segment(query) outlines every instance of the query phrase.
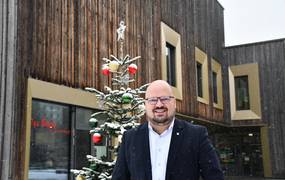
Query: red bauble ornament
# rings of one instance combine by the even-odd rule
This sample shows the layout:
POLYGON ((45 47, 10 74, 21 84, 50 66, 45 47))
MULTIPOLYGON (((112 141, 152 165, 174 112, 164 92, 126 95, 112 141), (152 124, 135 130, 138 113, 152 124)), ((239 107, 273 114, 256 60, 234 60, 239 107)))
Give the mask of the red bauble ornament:
POLYGON ((96 144, 101 142, 102 141, 102 137, 100 133, 94 133, 92 137, 93 144, 94 142, 96 144))
POLYGON ((130 74, 135 74, 137 70, 137 65, 135 64, 131 64, 128 66, 128 70, 130 74))
POLYGON ((103 65, 102 70, 103 75, 107 75, 106 76, 110 74, 110 70, 109 66, 105 65, 103 65))

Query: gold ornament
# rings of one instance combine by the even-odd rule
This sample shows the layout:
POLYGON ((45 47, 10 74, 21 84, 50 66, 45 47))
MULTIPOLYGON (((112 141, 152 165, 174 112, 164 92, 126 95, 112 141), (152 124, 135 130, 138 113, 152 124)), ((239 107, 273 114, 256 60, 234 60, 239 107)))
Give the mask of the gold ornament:
POLYGON ((80 175, 79 174, 76 178, 76 180, 86 180, 84 176, 80 175))
POLYGON ((126 103, 128 104, 122 104, 122 108, 125 109, 131 109, 132 107, 131 103, 126 103))
POLYGON ((116 61, 114 60, 109 63, 109 67, 111 71, 116 72, 117 71, 119 67, 119 63, 116 61))

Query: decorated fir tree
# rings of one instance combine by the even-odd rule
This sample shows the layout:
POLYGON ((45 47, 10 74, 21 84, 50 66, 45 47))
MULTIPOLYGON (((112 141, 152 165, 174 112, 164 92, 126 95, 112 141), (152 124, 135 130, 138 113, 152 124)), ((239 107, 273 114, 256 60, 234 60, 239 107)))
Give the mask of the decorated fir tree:
POLYGON ((89 162, 89 167, 84 167, 80 170, 71 170, 76 176, 76 180, 104 180, 111 179, 111 175, 115 164, 116 157, 123 133, 128 129, 138 126, 140 118, 144 115, 144 100, 139 95, 144 94, 147 84, 135 89, 130 89, 129 84, 135 81, 133 78, 135 73, 137 72, 137 65, 134 63, 141 58, 139 56, 132 58, 128 55, 124 56, 123 50, 124 42, 124 33, 126 26, 122 20, 118 29, 117 29, 119 48, 120 46, 119 59, 111 54, 109 58, 103 58, 104 63, 102 67, 102 74, 106 76, 112 76, 112 87, 105 86, 105 92, 101 92, 93 88, 86 88, 86 90, 96 93, 96 95, 100 102, 104 110, 93 114, 90 120, 91 128, 90 132, 92 135, 92 140, 95 145, 102 141, 102 136, 107 137, 108 150, 107 157, 99 158, 90 155, 86 155, 89 162), (99 125, 98 121, 102 115, 105 117, 104 122, 99 125))

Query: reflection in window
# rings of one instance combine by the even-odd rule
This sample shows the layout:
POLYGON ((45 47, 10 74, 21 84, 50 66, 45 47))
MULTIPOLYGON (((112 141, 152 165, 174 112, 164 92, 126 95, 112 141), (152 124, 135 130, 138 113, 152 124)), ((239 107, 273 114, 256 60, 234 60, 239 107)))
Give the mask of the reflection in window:
MULTIPOLYGON (((98 158, 102 158, 102 156, 106 156, 106 138, 103 138, 102 142, 103 143, 94 145, 91 141, 90 129, 90 125, 89 120, 92 114, 96 112, 96 111, 89 109, 78 107, 76 107, 76 118, 75 125, 76 123, 75 134, 76 134, 75 139, 75 167, 76 169, 80 169, 83 167, 88 167, 89 165, 86 157, 87 153, 97 157, 98 158)), ((96 118, 100 121, 98 123, 99 125, 103 124, 103 123, 106 118, 107 117, 98 117, 96 118)))
POLYGON ((75 137, 74 142, 75 148, 74 152, 75 154, 74 158, 75 162, 75 169, 80 169, 83 167, 87 167, 90 165, 89 164, 86 157, 87 154, 90 154, 91 142, 91 140, 89 130, 90 129, 89 124, 90 115, 94 112, 91 110, 79 107, 75 107, 75 128, 74 133, 75 131, 75 137))
POLYGON ((203 81, 202 76, 202 64, 198 62, 196 62, 197 64, 196 63, 197 73, 197 87, 198 95, 199 97, 203 97, 203 91, 202 87, 203 89, 202 84, 203 81))
POLYGON ((43 180, 52 179, 56 180, 68 178, 69 160, 70 138, 70 121, 69 110, 68 106, 60 105, 44 102, 37 101, 33 100, 32 105, 31 135, 30 152, 29 179, 39 179, 43 180))
POLYGON ((236 105, 236 109, 239 110, 249 110, 250 108, 249 96, 248 81, 248 76, 237 76, 234 78, 235 84, 235 91, 236 105))
POLYGON ((217 73, 216 72, 212 72, 213 84, 212 82, 213 86, 213 102, 217 104, 218 102, 217 86, 217 73))
POLYGON ((170 43, 166 42, 166 59, 167 63, 166 61, 167 67, 167 82, 172 86, 176 87, 176 73, 175 68, 176 70, 175 56, 176 56, 175 54, 176 48, 172 45, 170 43))

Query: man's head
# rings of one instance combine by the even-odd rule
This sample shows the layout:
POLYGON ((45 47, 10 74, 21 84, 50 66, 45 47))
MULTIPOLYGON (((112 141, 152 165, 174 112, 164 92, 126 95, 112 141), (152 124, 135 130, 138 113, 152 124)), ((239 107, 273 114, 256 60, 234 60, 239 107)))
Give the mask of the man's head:
POLYGON ((171 87, 166 81, 160 80, 156 80, 151 83, 148 87, 145 94, 146 101, 145 103, 147 120, 153 125, 158 126, 162 126, 169 125, 172 121, 175 114, 176 105, 176 101, 172 91, 171 87))

